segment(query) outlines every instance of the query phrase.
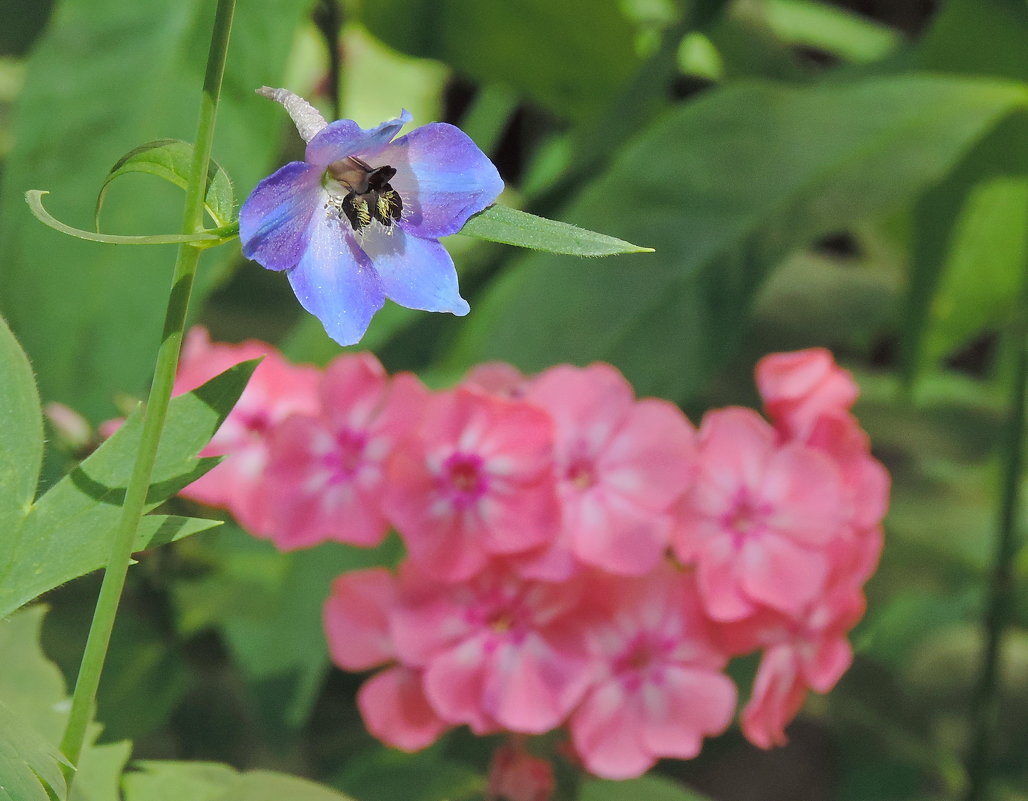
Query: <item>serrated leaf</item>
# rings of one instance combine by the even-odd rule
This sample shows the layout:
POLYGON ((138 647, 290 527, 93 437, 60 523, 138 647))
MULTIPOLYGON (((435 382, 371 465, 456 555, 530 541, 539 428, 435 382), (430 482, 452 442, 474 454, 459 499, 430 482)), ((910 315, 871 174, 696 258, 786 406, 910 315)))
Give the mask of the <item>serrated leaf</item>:
POLYGON ((482 239, 551 253, 582 256, 605 256, 629 253, 653 252, 653 248, 641 247, 617 238, 587 230, 562 222, 551 220, 508 207, 492 206, 468 219, 460 233, 482 239))
MULTIPOLYGON (((105 195, 112 181, 120 176, 131 173, 144 173, 157 176, 183 189, 187 189, 193 156, 194 147, 191 143, 175 139, 158 139, 144 144, 130 150, 113 166, 104 180, 97 195, 95 215, 96 230, 100 232, 100 215, 105 195)), ((211 158, 209 165, 204 201, 205 208, 217 226, 225 226, 233 222, 235 214, 234 192, 230 177, 218 163, 211 158)))
POLYGON ((67 789, 61 766, 67 764, 60 752, 35 730, 30 722, 16 715, 0 701, 0 801, 53 801, 50 791, 61 801, 66 797, 67 789))
POLYGON ((479 361, 504 358, 527 370, 539 370, 557 361, 610 361, 621 367, 640 392, 684 400, 703 387, 736 351, 751 300, 768 270, 790 252, 827 233, 852 226, 863 218, 894 211, 943 177, 979 138, 1012 110, 1028 106, 1028 92, 1023 85, 1007 82, 911 74, 801 87, 767 83, 739 83, 709 93, 661 117, 634 141, 562 216, 578 224, 655 246, 658 255, 641 261, 616 257, 588 269, 551 255, 531 254, 506 267, 474 306, 445 367, 458 372, 479 361))
POLYGON ((43 428, 41 411, 34 377, 27 358, 2 317, 0 317, 0 432, 0 575, 13 555, 15 529, 27 510, 33 498, 41 466, 43 450, 43 428))
MULTIPOLYGON (((0 576, 0 619, 44 591, 105 564, 109 553, 109 538, 117 522, 142 430, 142 416, 138 409, 117 432, 69 474, 44 494, 33 506, 18 529, 11 562, 0 576)), ((252 360, 235 366, 198 388, 171 401, 147 499, 147 509, 151 509, 206 472, 216 461, 195 457, 221 425, 244 388, 257 362, 252 360)), ((215 521, 149 515, 142 520, 137 548, 165 543, 213 526, 215 521)))

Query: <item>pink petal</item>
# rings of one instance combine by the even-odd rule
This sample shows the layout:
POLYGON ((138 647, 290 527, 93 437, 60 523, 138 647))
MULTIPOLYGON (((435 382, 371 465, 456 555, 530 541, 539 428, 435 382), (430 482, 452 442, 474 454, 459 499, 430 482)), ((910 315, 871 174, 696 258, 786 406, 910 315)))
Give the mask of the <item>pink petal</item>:
POLYGON ((516 642, 506 641, 492 656, 484 687, 483 701, 490 715, 500 724, 511 731, 539 734, 558 726, 584 692, 589 677, 588 662, 581 655, 558 652, 539 634, 531 634, 516 642))
POLYGON ((744 593, 751 600, 787 612, 798 614, 820 591, 824 585, 828 567, 826 555, 822 552, 797 545, 787 538, 768 533, 756 540, 744 544, 737 567, 744 593))
POLYGON ((656 763, 656 758, 644 747, 637 706, 629 703, 620 684, 615 681, 609 681, 593 689, 574 713, 570 721, 570 728, 575 748, 589 772, 603 778, 619 780, 640 776, 656 763))
POLYGON ((339 577, 332 584, 331 593, 324 606, 324 625, 331 655, 336 664, 350 671, 363 671, 392 660, 395 655, 389 628, 388 611, 394 605, 396 598, 395 579, 385 568, 373 568, 349 573, 339 577))
POLYGON ((775 453, 769 461, 760 492, 761 500, 773 509, 767 520, 768 524, 781 533, 805 544, 822 545, 838 535, 848 516, 848 510, 843 502, 840 475, 834 464, 822 453, 798 444, 790 444, 775 453))
POLYGON ((387 744, 404 751, 416 751, 431 745, 450 726, 438 717, 427 702, 423 691, 419 672, 398 666, 379 673, 368 680, 362 685, 357 695, 357 703, 366 726, 370 733, 387 744))
POLYGON ((698 756, 704 736, 721 734, 732 721, 737 697, 735 685, 722 673, 683 666, 669 666, 663 672, 663 683, 659 686, 646 687, 641 699, 645 704, 644 741, 649 752, 657 756, 687 759, 698 756))
POLYGON ((598 460, 598 471, 604 488, 630 498, 638 506, 658 512, 665 511, 686 488, 693 475, 696 465, 695 433, 682 412, 670 402, 649 399, 636 402, 626 416, 621 427, 598 460))

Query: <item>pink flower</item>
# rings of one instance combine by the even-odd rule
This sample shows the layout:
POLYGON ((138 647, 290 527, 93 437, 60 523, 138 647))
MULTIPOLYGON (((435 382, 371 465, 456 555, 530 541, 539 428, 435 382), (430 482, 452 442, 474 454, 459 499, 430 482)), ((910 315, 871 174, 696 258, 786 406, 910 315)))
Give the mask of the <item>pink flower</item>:
MULTIPOLYGON (((728 634, 743 640, 760 641, 764 649, 750 698, 742 713, 742 732, 755 745, 765 749, 786 743, 785 728, 800 710, 809 690, 827 694, 851 665, 853 652, 845 635, 863 615, 865 603, 859 584, 833 572, 827 591, 810 603, 801 615, 792 618, 773 613, 758 615, 740 628, 749 630, 728 634)), ((844 572, 850 568, 842 564, 839 569, 844 572)))
POLYGON ((315 415, 292 415, 271 433, 268 464, 262 484, 262 501, 274 543, 284 550, 307 547, 329 539, 368 547, 380 543, 390 527, 380 507, 385 487, 384 464, 399 440, 415 425, 429 393, 412 374, 400 374, 391 380, 373 354, 364 354, 338 356, 326 369, 320 385, 320 411, 315 415))
POLYGON ((474 366, 469 370, 462 382, 462 386, 510 399, 517 399, 523 397, 529 385, 530 381, 515 366, 502 362, 489 362, 474 366))
POLYGON ((769 354, 761 359, 756 366, 756 382, 769 417, 790 437, 804 437, 821 415, 845 412, 851 408, 859 391, 850 373, 837 366, 830 351, 822 347, 792 352, 769 354))
MULTIPOLYGON (((389 627, 389 617, 396 602, 397 594, 395 577, 382 567, 347 573, 334 580, 330 596, 325 604, 323 619, 331 657, 336 664, 348 670, 362 671, 395 661, 395 649, 389 627)), ((413 751, 429 746, 450 726, 432 710, 423 693, 421 671, 395 664, 372 677, 361 686, 357 698, 358 706, 369 732, 384 742, 402 750, 413 751)))
POLYGON ((398 447, 389 464, 384 503, 386 514, 404 539, 411 557, 435 577, 448 581, 463 581, 483 569, 491 555, 522 552, 553 538, 560 525, 560 511, 552 474, 553 431, 549 416, 525 402, 510 401, 462 389, 435 395, 428 401, 418 432, 398 447))
POLYGON ((778 444, 774 430, 755 413, 738 407, 707 413, 699 433, 698 475, 682 500, 672 546, 683 562, 696 564, 700 592, 706 612, 716 620, 731 621, 746 617, 765 605, 784 612, 798 612, 822 590, 829 566, 825 546, 841 533, 848 517, 838 468, 826 454, 798 443, 778 444))
POLYGON ((320 372, 313 367, 292 365, 286 361, 276 349, 266 343, 251 340, 235 345, 212 343, 204 327, 195 327, 187 334, 173 394, 178 395, 190 391, 230 367, 243 361, 263 356, 241 397, 201 456, 227 456, 225 460, 205 475, 182 490, 183 496, 207 505, 228 508, 241 525, 260 537, 269 534, 268 524, 261 510, 259 485, 268 457, 267 435, 271 429, 292 413, 313 413, 317 402, 316 387, 320 372))
POLYGON ((391 620, 399 661, 424 671, 425 696, 441 718, 453 724, 467 723, 478 734, 503 728, 513 732, 542 733, 560 724, 583 695, 592 677, 592 661, 588 650, 578 583, 550 584, 520 580, 503 560, 495 560, 489 568, 463 584, 445 584, 428 578, 417 570, 416 563, 408 562, 402 571, 400 600, 391 620))
POLYGON ((592 582, 597 605, 606 611, 591 631, 596 658, 604 670, 572 716, 569 724, 575 748, 589 771, 604 778, 621 779, 642 775, 661 757, 693 758, 700 752, 703 737, 720 733, 731 723, 737 694, 733 683, 720 672, 727 657, 712 644, 691 577, 664 565, 645 577, 592 582))
POLYGON ((486 797, 487 801, 549 801, 555 789, 555 780, 551 764, 546 760, 532 755, 519 743, 508 743, 495 750, 489 769, 488 786, 486 797))
POLYGON ((670 506, 684 491, 693 473, 695 457, 694 431, 680 410, 668 402, 652 399, 636 401, 631 385, 611 365, 595 364, 585 368, 558 366, 540 374, 531 385, 525 399, 546 410, 554 420, 556 433, 556 468, 564 521, 560 542, 523 566, 524 574, 557 581, 577 569, 570 556, 617 574, 642 575, 657 566, 667 548, 671 526, 670 506))

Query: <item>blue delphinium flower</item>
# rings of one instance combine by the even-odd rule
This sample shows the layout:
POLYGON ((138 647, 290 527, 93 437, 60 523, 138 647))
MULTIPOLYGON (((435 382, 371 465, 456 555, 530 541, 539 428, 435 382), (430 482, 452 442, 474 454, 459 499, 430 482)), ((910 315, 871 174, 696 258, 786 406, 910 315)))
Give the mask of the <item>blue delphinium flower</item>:
POLYGON ((458 232, 470 216, 491 205, 504 186, 494 166, 466 134, 448 123, 430 123, 394 140, 401 127, 411 119, 408 111, 367 131, 349 119, 328 123, 305 101, 287 90, 264 87, 257 92, 285 105, 307 145, 304 161, 287 164, 259 183, 240 209, 239 226, 244 255, 271 270, 285 270, 300 304, 321 321, 329 335, 343 346, 357 343, 386 297, 405 307, 465 315, 470 307, 460 295, 453 260, 437 239, 458 232))

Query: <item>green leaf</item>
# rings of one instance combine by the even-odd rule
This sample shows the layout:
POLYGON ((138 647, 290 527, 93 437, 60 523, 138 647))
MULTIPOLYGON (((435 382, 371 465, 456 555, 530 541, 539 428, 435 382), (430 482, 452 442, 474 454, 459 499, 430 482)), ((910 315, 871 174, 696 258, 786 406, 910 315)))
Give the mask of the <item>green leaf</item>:
POLYGON ((798 45, 820 49, 856 63, 865 63, 879 60, 896 51, 903 42, 903 37, 897 30, 863 15, 816 0, 768 0, 764 11, 769 26, 777 36, 792 45, 798 45))
POLYGON ((0 801, 52 801, 49 791, 53 791, 58 799, 65 799, 67 790, 61 766, 66 763, 59 750, 36 731, 29 721, 21 718, 10 711, 6 705, 0 702, 0 801))
POLYGON ((971 189, 947 239, 949 248, 944 261, 937 267, 941 272, 938 288, 931 300, 921 367, 935 364, 985 330, 1000 328, 1016 302, 1023 277, 1023 267, 1028 257, 1028 237, 1025 226, 1028 221, 1028 177, 998 176, 983 181, 971 189))
POLYGON ((233 768, 218 763, 161 761, 138 761, 133 764, 134 769, 124 775, 122 783, 125 801, 208 801, 217 797, 237 780, 238 774, 233 768))
POLYGON ((576 118, 586 117, 600 109, 630 77, 639 61, 633 47, 634 30, 613 0, 563 0, 560 4, 546 0, 522 0, 518 4, 500 3, 484 4, 476 0, 378 0, 360 5, 360 19, 375 36, 396 49, 422 57, 438 59, 482 83, 506 85, 537 100, 558 115, 576 118))
POLYGON ((107 744, 87 746, 79 763, 68 801, 122 801, 119 789, 122 775, 132 750, 132 743, 127 741, 107 744))
MULTIPOLYGON (((155 175, 185 190, 188 185, 194 148, 191 143, 173 139, 158 139, 139 146, 129 151, 113 166, 102 184, 97 196, 95 213, 96 229, 100 231, 100 215, 105 195, 112 181, 122 175, 135 172, 155 175)), ((205 208, 217 226, 226 226, 233 222, 235 217, 235 205, 233 187, 228 175, 217 162, 212 159, 208 168, 207 187, 205 193, 205 208)))
POLYGON ((281 801, 285 799, 292 801, 353 801, 350 797, 324 786, 307 780, 269 771, 253 771, 243 774, 224 792, 217 796, 217 801, 281 801))
MULTIPOLYGON (((127 149, 160 136, 186 140, 194 138, 207 47, 216 4, 203 0, 155 0, 132 4, 119 0, 62 0, 27 62, 26 80, 8 130, 13 146, 5 157, 0 207, 0 308, 32 361, 43 399, 65 403, 95 422, 111 417, 114 395, 142 396, 150 380, 175 258, 170 248, 106 248, 58 234, 37 222, 25 209, 24 192, 34 186, 54 190, 47 207, 61 220, 91 229, 97 185, 127 149)), ((217 123, 214 155, 243 194, 280 165, 280 149, 289 123, 280 107, 253 93, 262 84, 280 85, 297 26, 306 22, 313 0, 238 0, 217 123)), ((167 183, 130 176, 106 200, 103 213, 104 228, 112 234, 180 230, 183 193, 167 183)), ((229 247, 206 251, 193 292, 194 311, 231 266, 240 262, 237 249, 229 247)))
POLYGON ((735 352, 754 293, 770 268, 794 249, 870 216, 894 211, 943 177, 973 144, 1013 109, 1028 106, 1028 90, 1019 84, 923 75, 868 78, 824 86, 794 87, 763 83, 738 84, 708 93, 661 118, 634 141, 562 216, 577 224, 655 246, 658 256, 640 261, 615 257, 588 269, 551 255, 532 254, 506 268, 475 304, 446 365, 457 372, 478 361, 507 359, 530 371, 560 361, 580 363, 601 359, 620 365, 640 392, 684 400, 704 386, 735 352))
POLYGON ((193 234, 117 235, 98 233, 72 227, 58 220, 46 210, 42 204, 42 197, 50 193, 46 190, 28 190, 24 196, 33 215, 42 223, 53 229, 76 238, 98 243, 136 245, 171 244, 203 244, 208 247, 229 240, 213 232, 204 232, 193 234))
POLYGON ((351 801, 349 797, 321 785, 305 780, 270 771, 253 771, 240 774, 228 766, 214 763, 144 761, 135 764, 136 771, 126 774, 123 783, 126 801, 233 801, 351 801))
POLYGON ((7 619, 0 619, 0 756, 0 801, 47 801, 48 795, 40 781, 57 791, 63 799, 65 785, 60 766, 64 761, 55 746, 64 726, 65 715, 61 710, 61 703, 65 698, 65 684, 61 672, 44 654, 40 645, 40 633, 46 610, 42 605, 18 612, 7 619))
POLYGON ((579 796, 579 801, 644 801, 709 801, 707 796, 697 793, 673 781, 656 776, 649 775, 626 781, 590 780, 583 783, 579 796))
MULTIPOLYGON (((1021 266, 1012 267, 1024 240, 1017 230, 999 224, 1017 214, 1020 190, 1003 176, 1028 177, 1028 115, 1020 114, 1005 121, 979 143, 945 181, 924 196, 914 211, 914 248, 904 314, 902 363, 905 381, 910 384, 937 362, 938 358, 982 330, 995 325, 1010 304, 1004 295, 1020 283, 1021 266), (979 246, 990 238, 988 258, 983 258, 979 246)), ((1028 6, 1018 0, 952 0, 946 3, 919 45, 915 61, 925 69, 980 75, 998 75, 1028 81, 1028 63, 1020 52, 1028 36, 1028 6), (991 42, 989 47, 965 48, 966 41, 991 42)), ((1024 218, 1016 223, 1019 231, 1024 218)))
POLYGON ((403 753, 380 746, 371 752, 364 752, 347 761, 343 768, 333 779, 333 783, 362 801, 393 801, 402 797, 406 801, 437 801, 441 799, 456 801, 481 798, 486 789, 485 777, 464 763, 447 758, 438 746, 416 753, 403 753))
POLYGON ((19 611, 8 618, 0 620, 0 676, 0 702, 6 704, 10 713, 22 719, 31 721, 35 730, 55 745, 62 734, 65 722, 65 713, 59 709, 67 693, 63 673, 45 656, 40 644, 41 629, 47 610, 44 605, 36 605, 19 611))
POLYGON ((492 206, 468 219, 460 233, 487 240, 551 253, 584 256, 605 256, 628 253, 653 252, 652 248, 641 247, 613 237, 579 228, 573 225, 540 217, 508 207, 492 206))
MULTIPOLYGON (((16 540, 11 563, 0 575, 0 618, 43 592, 105 564, 109 554, 109 537, 117 522, 142 428, 142 416, 138 409, 117 432, 69 474, 45 493, 33 506, 14 535, 16 540)), ((212 467, 216 460, 199 459, 195 456, 213 436, 240 395, 257 363, 252 361, 235 366, 190 393, 172 399, 147 499, 147 509, 152 509, 212 467)), ((217 521, 161 516, 143 517, 137 547, 143 548, 165 543, 218 525, 217 521)))
POLYGON ((42 461, 43 447, 43 425, 36 385, 28 360, 4 320, 0 317, 0 398, 0 464, 0 575, 11 559, 14 540, 11 534, 27 511, 34 496, 42 461))

